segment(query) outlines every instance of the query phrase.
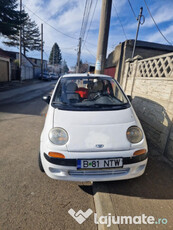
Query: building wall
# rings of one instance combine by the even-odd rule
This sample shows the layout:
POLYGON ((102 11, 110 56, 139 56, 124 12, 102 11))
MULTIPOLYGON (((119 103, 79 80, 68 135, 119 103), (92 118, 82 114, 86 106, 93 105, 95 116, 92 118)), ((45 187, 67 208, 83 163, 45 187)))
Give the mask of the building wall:
POLYGON ((114 78, 116 69, 114 68, 116 67, 112 67, 104 69, 104 74, 110 76, 114 78))
POLYGON ((107 60, 106 58, 106 63, 105 68, 108 68, 117 66, 117 65, 119 62, 120 57, 121 53, 121 48, 122 44, 120 44, 114 48, 116 49, 114 50, 109 54, 107 60))
POLYGON ((41 72, 41 68, 39 66, 35 66, 34 69, 34 78, 38 78, 41 72))
POLYGON ((120 60, 122 48, 122 45, 120 44, 117 46, 116 46, 114 51, 113 51, 109 54, 107 60, 106 58, 106 62, 105 69, 107 73, 108 69, 110 69, 114 68, 115 72, 114 70, 114 77, 117 81, 118 79, 118 74, 117 70, 119 70, 120 60))
MULTIPOLYGON (((125 61, 130 58, 131 58, 133 48, 134 40, 127 40, 127 41, 120 43, 117 47, 116 45, 115 50, 111 53, 109 55, 106 61, 106 68, 116 66, 115 79, 117 79, 120 84, 122 85, 123 77, 125 69, 125 61)), ((137 41, 135 55, 140 55, 143 59, 160 55, 171 52, 173 52, 173 47, 165 45, 154 43, 139 41, 137 41)))
POLYGON ((127 95, 131 95, 133 99, 132 103, 137 114, 141 121, 147 137, 149 143, 155 146, 160 154, 166 155, 169 159, 173 161, 173 53, 163 55, 141 60, 137 60, 137 59, 133 62, 126 62, 125 71, 123 82, 123 87, 127 95))
POLYGON ((10 63, 9 59, 3 58, 0 57, 0 82, 3 82, 10 81, 10 74, 9 67, 10 63))
MULTIPOLYGON (((31 58, 28 59, 31 60, 36 66, 41 68, 41 59, 31 58)), ((43 70, 46 71, 47 69, 47 60, 43 60, 43 70)))
MULTIPOLYGON (((32 63, 24 56, 22 54, 22 61, 21 74, 21 78, 22 80, 26 80, 33 79, 34 75, 34 67, 32 63)), ((19 55, 17 52, 16 57, 18 59, 19 59, 19 55)))

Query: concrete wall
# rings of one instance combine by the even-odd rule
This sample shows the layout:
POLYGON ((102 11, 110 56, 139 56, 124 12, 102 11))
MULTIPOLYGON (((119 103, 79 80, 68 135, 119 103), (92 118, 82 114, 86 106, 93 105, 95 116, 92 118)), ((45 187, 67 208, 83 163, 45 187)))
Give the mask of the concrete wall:
POLYGON ((126 62, 125 71, 123 82, 123 87, 127 95, 131 95, 133 99, 132 103, 137 114, 141 121, 147 137, 149 143, 155 146, 159 154, 163 154, 168 158, 173 161, 173 53, 172 53, 152 58, 140 60, 136 60, 133 62, 126 62))
POLYGON ((4 82, 12 80, 10 78, 10 61, 9 59, 0 57, 0 82, 4 82))
POLYGON ((118 44, 120 45, 116 46, 114 51, 113 51, 109 54, 107 59, 106 62, 105 68, 107 68, 114 67, 118 65, 121 53, 121 48, 122 44, 118 44))
MULTIPOLYGON (((116 67, 115 78, 121 84, 122 84, 124 76, 125 66, 125 61, 130 58, 131 58, 134 41, 135 40, 125 40, 127 41, 121 43, 117 46, 116 46, 114 51, 108 55, 108 57, 106 61, 106 68, 113 67, 113 66, 116 67)), ((160 55, 171 52, 173 52, 173 47, 171 46, 154 43, 141 41, 137 41, 135 53, 135 57, 136 55, 140 55, 143 59, 160 55)))

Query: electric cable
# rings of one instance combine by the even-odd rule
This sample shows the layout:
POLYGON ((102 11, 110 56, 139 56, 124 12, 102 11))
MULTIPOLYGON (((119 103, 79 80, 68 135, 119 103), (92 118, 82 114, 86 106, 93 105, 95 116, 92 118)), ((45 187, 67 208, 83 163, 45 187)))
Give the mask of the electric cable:
POLYGON ((118 12, 114 3, 113 1, 113 5, 118 19, 122 29, 125 39, 128 40, 127 36, 126 35, 123 25, 118 14, 118 12))
POLYGON ((145 0, 144 1, 144 2, 148 11, 148 12, 154 23, 156 27, 162 36, 168 44, 172 46, 172 43, 169 41, 168 40, 164 35, 158 26, 155 20, 152 15, 150 10, 145 0))

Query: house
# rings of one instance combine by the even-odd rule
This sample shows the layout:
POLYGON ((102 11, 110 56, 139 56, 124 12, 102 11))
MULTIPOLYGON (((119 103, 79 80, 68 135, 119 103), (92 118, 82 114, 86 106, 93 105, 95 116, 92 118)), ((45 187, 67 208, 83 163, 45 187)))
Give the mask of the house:
MULTIPOLYGON (((19 52, 7 51, 0 49, 0 58, 4 58, 5 57, 9 60, 10 64, 9 62, 10 68, 9 75, 8 79, 7 77, 2 77, 1 75, 1 79, 4 79, 4 81, 16 80, 20 80, 19 62, 19 52)), ((21 75, 21 80, 24 80, 33 79, 34 75, 34 65, 26 56, 22 54, 22 58, 21 75)))
MULTIPOLYGON (((34 77, 37 78, 38 78, 41 72, 41 59, 29 57, 28 59, 34 64, 34 77)), ((47 71, 48 66, 47 61, 48 60, 43 60, 43 72, 47 71)))
POLYGON ((0 49, 0 82, 4 82, 12 80, 11 79, 11 70, 10 57, 0 49))
MULTIPOLYGON (((130 58, 131 58, 133 48, 134 40, 126 40, 115 47, 115 50, 114 50, 109 54, 107 59, 106 60, 105 68, 104 73, 113 77, 118 80, 119 83, 121 84, 123 80, 125 61, 130 58)), ((135 53, 134 57, 138 55, 142 57, 140 58, 147 58, 152 57, 163 54, 173 52, 173 46, 165 45, 143 41, 137 41, 136 46, 135 53)))

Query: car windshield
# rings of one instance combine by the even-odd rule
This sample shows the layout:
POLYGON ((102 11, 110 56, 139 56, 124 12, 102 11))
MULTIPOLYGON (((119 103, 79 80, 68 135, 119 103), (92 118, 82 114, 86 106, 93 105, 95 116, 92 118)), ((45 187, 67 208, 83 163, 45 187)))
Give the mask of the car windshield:
POLYGON ((70 110, 105 110, 124 109, 130 106, 124 94, 118 85, 115 80, 109 77, 74 77, 65 77, 61 78, 59 82, 53 98, 52 105, 59 108, 59 109, 70 110))

